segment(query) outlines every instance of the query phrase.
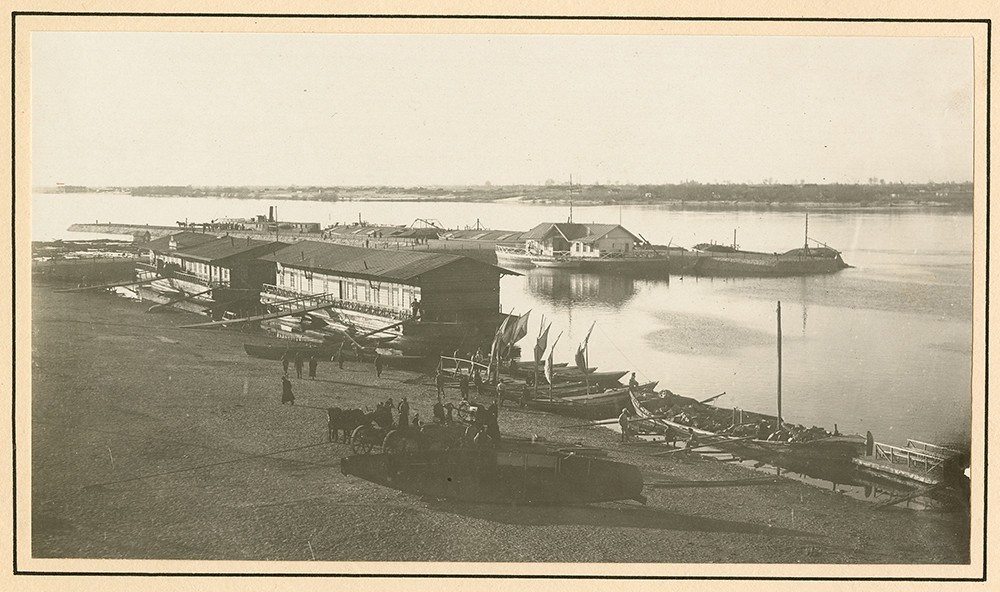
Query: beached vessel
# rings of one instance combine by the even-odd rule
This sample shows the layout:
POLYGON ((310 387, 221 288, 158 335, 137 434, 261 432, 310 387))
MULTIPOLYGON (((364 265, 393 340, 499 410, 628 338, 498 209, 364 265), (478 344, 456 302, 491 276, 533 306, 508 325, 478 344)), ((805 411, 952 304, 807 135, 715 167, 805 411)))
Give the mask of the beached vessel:
POLYGON ((341 472, 388 487, 418 495, 468 502, 534 504, 573 504, 625 500, 647 501, 642 494, 643 480, 639 469, 632 465, 571 453, 510 450, 471 450, 467 449, 396 454, 358 455, 341 459, 341 472))

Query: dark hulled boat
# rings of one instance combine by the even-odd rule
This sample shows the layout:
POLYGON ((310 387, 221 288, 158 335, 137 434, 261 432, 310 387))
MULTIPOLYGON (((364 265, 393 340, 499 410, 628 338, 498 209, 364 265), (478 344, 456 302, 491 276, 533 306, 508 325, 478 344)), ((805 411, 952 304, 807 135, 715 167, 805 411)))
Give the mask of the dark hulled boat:
POLYGON ((578 504, 632 499, 644 503, 642 475, 637 467, 584 455, 555 452, 534 452, 503 450, 451 450, 399 455, 394 454, 360 455, 342 458, 341 469, 344 474, 356 476, 378 484, 414 494, 467 502, 534 504, 578 504))

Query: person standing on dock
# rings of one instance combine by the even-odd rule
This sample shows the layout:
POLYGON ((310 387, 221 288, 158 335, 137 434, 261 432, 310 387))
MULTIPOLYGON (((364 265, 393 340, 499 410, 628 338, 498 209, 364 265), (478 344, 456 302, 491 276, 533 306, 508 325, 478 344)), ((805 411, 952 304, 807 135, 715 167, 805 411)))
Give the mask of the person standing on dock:
POLYGON ((630 434, 630 414, 627 408, 623 408, 618 418, 618 422, 621 430, 621 442, 625 442, 628 441, 630 434))
POLYGON ((289 351, 287 349, 282 356, 281 359, 283 370, 283 374, 287 376, 289 368, 290 360, 291 356, 289 351))
POLYGON ((309 357, 308 368, 309 378, 313 380, 316 378, 318 363, 315 354, 314 354, 309 357))
POLYGON ((292 386, 291 382, 286 374, 282 376, 282 395, 281 402, 283 406, 286 402, 287 403, 294 405, 295 398, 292 391, 292 386))
POLYGON ((302 354, 300 353, 295 356, 294 364, 297 377, 300 380, 303 376, 303 370, 304 364, 302 354))
POLYGON ((381 355, 377 351, 374 358, 374 363, 376 378, 379 378, 381 375, 383 367, 383 363, 381 355))

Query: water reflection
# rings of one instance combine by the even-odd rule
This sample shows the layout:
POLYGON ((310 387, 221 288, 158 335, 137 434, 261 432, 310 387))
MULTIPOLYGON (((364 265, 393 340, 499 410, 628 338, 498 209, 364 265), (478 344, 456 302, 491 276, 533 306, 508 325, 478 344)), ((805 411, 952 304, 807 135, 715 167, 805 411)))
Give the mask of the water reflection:
POLYGON ((525 289, 531 295, 560 307, 583 303, 594 303, 609 306, 617 309, 629 302, 636 293, 634 278, 618 275, 605 275, 589 273, 582 273, 565 270, 536 268, 527 272, 525 279, 525 289))

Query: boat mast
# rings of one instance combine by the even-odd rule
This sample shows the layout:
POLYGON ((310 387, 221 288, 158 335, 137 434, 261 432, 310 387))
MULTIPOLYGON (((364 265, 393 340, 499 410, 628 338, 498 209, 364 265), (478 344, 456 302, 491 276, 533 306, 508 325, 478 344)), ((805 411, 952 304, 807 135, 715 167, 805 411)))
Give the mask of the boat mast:
POLYGON ((805 229, 804 248, 808 250, 808 212, 806 212, 805 221, 805 229))
POLYGON ((782 374, 782 346, 781 323, 781 310, 780 301, 777 302, 777 344, 778 366, 777 389, 777 421, 778 423, 776 431, 780 431, 782 423, 782 413, 781 404, 782 386, 781 382, 782 374))

